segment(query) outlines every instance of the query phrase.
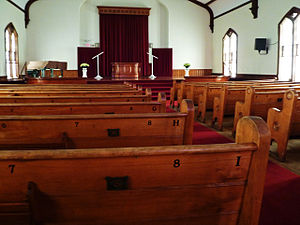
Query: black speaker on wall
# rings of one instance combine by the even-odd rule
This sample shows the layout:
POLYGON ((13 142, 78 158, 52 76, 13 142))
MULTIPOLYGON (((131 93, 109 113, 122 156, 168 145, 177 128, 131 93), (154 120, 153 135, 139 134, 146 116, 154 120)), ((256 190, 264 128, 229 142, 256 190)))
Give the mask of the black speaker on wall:
POLYGON ((268 51, 267 44, 267 39, 265 38, 256 38, 255 41, 255 48, 253 49, 260 51, 258 52, 263 51, 268 51))

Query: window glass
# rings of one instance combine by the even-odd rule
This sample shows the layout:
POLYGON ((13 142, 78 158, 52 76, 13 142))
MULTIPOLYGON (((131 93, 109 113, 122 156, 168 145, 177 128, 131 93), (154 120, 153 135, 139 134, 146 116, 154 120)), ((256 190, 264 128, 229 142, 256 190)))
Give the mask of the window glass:
POLYGON ((18 35, 13 25, 11 24, 10 24, 6 27, 5 32, 5 54, 6 68, 7 78, 9 79, 14 78, 18 78, 18 66, 19 68, 18 61, 18 35))
POLYGON ((280 27, 280 43, 279 64, 279 80, 283 81, 287 81, 291 80, 292 66, 292 54, 293 38, 292 34, 293 30, 293 23, 290 19, 286 18, 285 18, 281 24, 280 27))

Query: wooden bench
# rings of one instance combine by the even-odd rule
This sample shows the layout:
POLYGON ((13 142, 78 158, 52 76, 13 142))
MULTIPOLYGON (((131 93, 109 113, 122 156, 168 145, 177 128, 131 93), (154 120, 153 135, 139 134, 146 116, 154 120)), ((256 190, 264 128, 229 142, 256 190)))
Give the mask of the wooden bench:
POLYGON ((78 114, 117 114, 140 113, 162 113, 166 112, 166 97, 165 93, 159 93, 157 102, 75 102, 53 103, 0 103, 0 115, 63 115, 67 114, 71 115, 78 114))
POLYGON ((100 149, 13 151, 2 151, 0 161, 0 191, 1 197, 0 206, 0 221, 6 216, 5 225, 16 225, 17 213, 12 213, 6 208, 6 204, 27 204, 30 210, 29 215, 33 224, 88 225, 117 225, 121 224, 140 225, 161 225, 165 224, 180 225, 186 224, 191 225, 207 224, 212 225, 258 225, 264 186, 270 140, 270 134, 266 123, 259 118, 243 118, 238 124, 236 144, 225 144, 211 145, 147 147, 100 149))
POLYGON ((117 95, 95 96, 37 96, 39 95, 33 96, 0 96, 0 103, 54 103, 75 102, 148 102, 152 101, 152 96, 151 89, 147 88, 146 91, 145 95, 117 95))
POLYGON ((300 101, 299 94, 294 90, 288 90, 284 95, 283 99, 283 103, 282 110, 275 108, 269 108, 268 113, 267 122, 271 132, 271 139, 277 141, 277 152, 280 160, 284 161, 286 160, 288 139, 293 138, 299 138, 300 132, 300 101))
POLYGON ((234 119, 233 130, 233 135, 235 132, 238 120, 244 116, 258 116, 262 117, 266 122, 269 108, 275 107, 281 109, 283 104, 283 98, 286 90, 293 89, 299 90, 299 86, 285 87, 268 87, 263 87, 258 88, 252 87, 248 87, 246 91, 245 98, 245 102, 237 101, 235 107, 234 119))
POLYGON ((235 105, 237 101, 241 101, 243 102, 245 101, 245 97, 246 87, 239 86, 235 88, 231 86, 225 85, 224 84, 220 91, 220 94, 214 98, 213 107, 213 114, 211 122, 211 126, 214 127, 217 122, 217 128, 222 131, 224 116, 227 115, 234 115, 235 109, 235 105))
MULTIPOLYGON (((211 122, 211 126, 214 126, 216 122, 217 124, 217 128, 222 131, 223 125, 223 120, 225 115, 229 116, 233 116, 235 112, 235 106, 236 102, 245 102, 245 99, 246 89, 249 85, 244 86, 240 84, 240 85, 235 84, 235 85, 229 84, 231 85, 223 85, 222 89, 220 89, 220 94, 214 98, 213 111, 213 117, 211 122)), ((290 88, 288 87, 296 85, 294 84, 289 84, 291 83, 286 84, 268 83, 269 84, 263 83, 265 84, 256 84, 251 86, 252 88, 256 88, 256 91, 267 91, 270 89, 274 91, 279 90, 283 90, 286 88, 290 88)))
POLYGON ((146 146, 171 145, 192 144, 192 139, 194 120, 194 107, 191 101, 185 100, 182 105, 180 113, 157 113, 135 114, 92 114, 70 115, 32 115, 18 116, 2 115, 0 118, 0 130, 1 134, 0 145, 0 149, 22 149, 35 148, 39 149, 61 146, 60 148, 74 148, 109 147, 146 146))
POLYGON ((179 87, 180 89, 181 82, 176 81, 178 80, 173 80, 173 84, 171 89, 170 90, 170 106, 173 107, 174 107, 174 103, 177 99, 177 94, 179 87))
POLYGON ((44 90, 27 90, 17 91, 19 90, 10 91, 0 90, 0 96, 105 96, 110 95, 108 96, 115 95, 141 95, 143 91, 139 90, 104 90, 96 91, 82 90, 84 91, 78 90, 73 90, 75 91, 67 90, 60 90, 54 91, 48 90, 42 91, 44 90))

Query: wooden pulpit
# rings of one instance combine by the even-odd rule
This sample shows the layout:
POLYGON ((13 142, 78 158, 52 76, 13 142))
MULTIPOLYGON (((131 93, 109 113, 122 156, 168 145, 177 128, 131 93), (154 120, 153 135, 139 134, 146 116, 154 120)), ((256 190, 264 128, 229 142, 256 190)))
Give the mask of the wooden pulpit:
POLYGON ((138 79, 141 69, 138 62, 113 62, 112 65, 112 76, 113 78, 122 79, 138 79))

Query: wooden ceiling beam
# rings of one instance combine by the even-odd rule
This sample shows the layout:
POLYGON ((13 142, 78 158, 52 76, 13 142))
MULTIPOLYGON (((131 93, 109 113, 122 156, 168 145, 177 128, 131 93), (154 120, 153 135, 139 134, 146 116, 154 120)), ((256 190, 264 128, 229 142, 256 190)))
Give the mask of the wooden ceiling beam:
POLYGON ((24 13, 25 13, 25 10, 21 8, 21 7, 11 0, 6 0, 17 8, 24 13))
POLYGON ((209 12, 210 18, 210 23, 209 27, 210 27, 212 34, 214 31, 214 15, 212 9, 206 4, 200 2, 196 0, 187 0, 205 9, 209 12))
POLYGON ((217 0, 210 0, 210 1, 205 4, 208 5, 209 5, 216 1, 217 0))
POLYGON ((25 8, 25 27, 26 29, 30 21, 29 12, 30 6, 35 2, 39 0, 30 0, 26 3, 25 8))
POLYGON ((258 4, 258 0, 252 0, 252 7, 250 8, 252 15, 253 13, 253 17, 255 20, 258 16, 258 7, 259 9, 258 4))

